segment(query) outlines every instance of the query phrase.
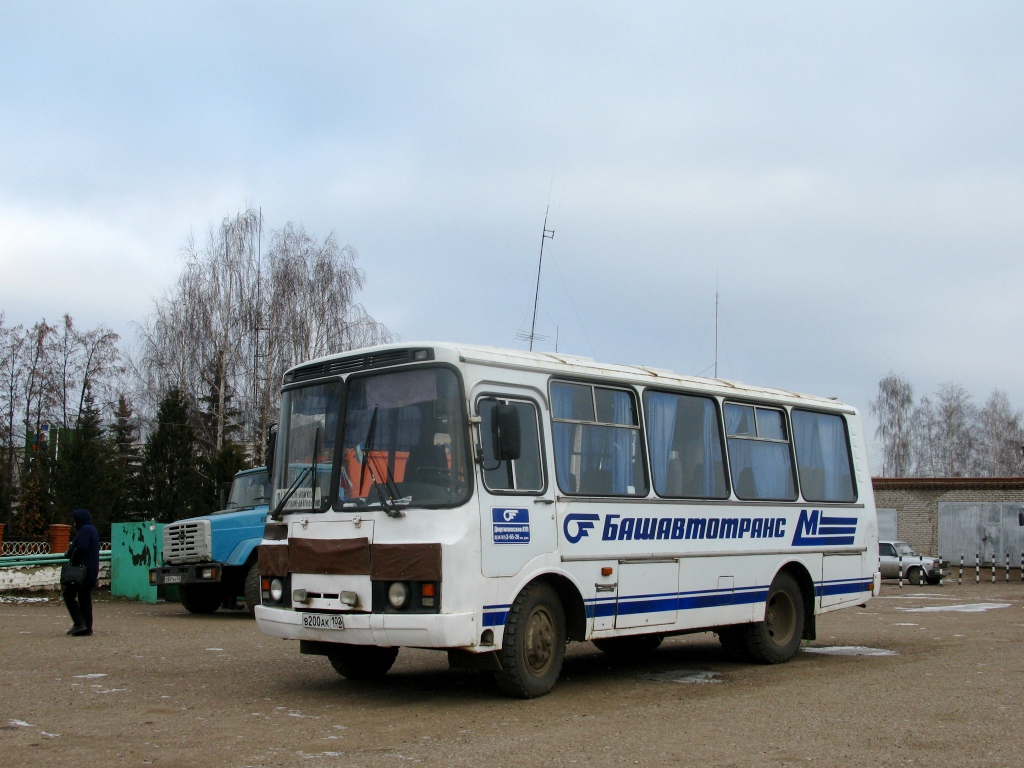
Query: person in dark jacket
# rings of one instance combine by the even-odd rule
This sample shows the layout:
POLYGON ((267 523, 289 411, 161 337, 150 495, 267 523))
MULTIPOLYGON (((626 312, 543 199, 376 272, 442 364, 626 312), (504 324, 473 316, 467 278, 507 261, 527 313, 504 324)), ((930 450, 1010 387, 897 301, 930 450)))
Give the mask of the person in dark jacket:
POLYGON ((90 590, 96 586, 98 577, 100 548, 98 532, 92 523, 90 514, 86 509, 81 508, 72 511, 72 518, 76 527, 76 534, 68 550, 65 555, 73 565, 86 565, 85 583, 81 586, 66 584, 63 590, 63 598, 74 625, 66 634, 76 636, 87 636, 92 634, 93 616, 90 590))

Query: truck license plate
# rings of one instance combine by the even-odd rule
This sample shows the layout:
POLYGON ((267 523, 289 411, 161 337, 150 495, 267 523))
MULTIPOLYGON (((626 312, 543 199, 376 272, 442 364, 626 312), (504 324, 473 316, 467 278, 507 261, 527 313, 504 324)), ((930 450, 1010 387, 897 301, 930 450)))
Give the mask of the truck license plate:
POLYGON ((168 575, 164 577, 164 584, 176 584, 181 582, 181 575, 168 575))
POLYGON ((303 627, 322 629, 343 630, 344 626, 343 616, 336 614, 319 614, 306 613, 302 614, 303 627))

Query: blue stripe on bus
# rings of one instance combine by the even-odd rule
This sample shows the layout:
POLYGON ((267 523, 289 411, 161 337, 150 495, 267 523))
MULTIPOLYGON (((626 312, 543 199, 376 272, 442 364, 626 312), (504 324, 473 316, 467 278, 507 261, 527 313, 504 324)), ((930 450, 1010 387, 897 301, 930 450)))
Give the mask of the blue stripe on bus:
MULTIPOLYGON (((679 593, 659 593, 618 597, 614 596, 588 599, 584 601, 587 619, 620 615, 630 615, 759 603, 766 601, 769 587, 738 587, 733 590, 707 590, 679 593)), ((857 579, 815 583, 815 596, 853 594, 872 591, 872 580, 857 579)), ((484 606, 483 627, 503 626, 506 622, 511 604, 484 606)))

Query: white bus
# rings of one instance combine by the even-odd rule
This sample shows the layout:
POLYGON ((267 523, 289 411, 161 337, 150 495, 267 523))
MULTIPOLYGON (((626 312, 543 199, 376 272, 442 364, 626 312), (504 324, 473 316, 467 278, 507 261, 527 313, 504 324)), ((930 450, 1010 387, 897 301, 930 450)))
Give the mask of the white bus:
POLYGON ((271 635, 300 641, 300 652, 327 656, 339 674, 356 680, 384 675, 403 646, 447 650, 452 667, 493 670, 500 690, 527 699, 550 691, 559 676, 567 641, 590 641, 609 654, 649 653, 668 635, 713 630, 730 656, 765 663, 785 662, 805 639, 814 639, 817 614, 863 603, 879 591, 877 524, 862 424, 855 409, 829 399, 640 367, 598 364, 588 358, 445 343, 383 345, 294 366, 284 377, 281 420, 273 460, 274 497, 259 556, 263 602, 255 611, 260 629, 271 635))

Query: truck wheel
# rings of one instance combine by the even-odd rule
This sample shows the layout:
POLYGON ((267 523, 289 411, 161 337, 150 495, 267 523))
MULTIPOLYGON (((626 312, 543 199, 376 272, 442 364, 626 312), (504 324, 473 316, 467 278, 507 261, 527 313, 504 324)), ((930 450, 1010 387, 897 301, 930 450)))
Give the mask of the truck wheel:
POLYGON ((188 612, 196 614, 212 614, 219 608, 223 600, 223 590, 220 584, 206 585, 201 584, 197 585, 181 585, 180 590, 180 599, 183 606, 188 612))
POLYGON ((911 584, 916 586, 921 585, 923 581, 921 568, 917 566, 910 567, 906 574, 908 580, 911 584))
POLYGON ((509 611, 504 633, 503 646, 497 653, 502 670, 494 674, 497 684, 502 693, 519 698, 532 698, 549 693, 557 680, 563 663, 566 640, 566 626, 563 608, 555 591, 544 582, 535 582, 520 592, 509 611))
POLYGON ((254 610, 256 606, 261 604, 261 592, 260 575, 258 569, 258 563, 254 562, 248 570, 244 582, 244 595, 245 607, 250 614, 254 614, 254 610))
POLYGON ((624 658, 642 658, 650 655, 660 646, 663 640, 663 636, 659 634, 643 634, 599 639, 591 641, 597 648, 608 655, 624 658))
POLYGON ((753 661, 770 664, 788 661, 798 649, 802 637, 804 624, 804 609, 802 596, 799 587, 793 577, 784 572, 779 572, 771 584, 766 603, 765 620, 742 626, 747 649, 753 661))
POLYGON ((337 673, 350 680, 368 680, 383 677, 392 666, 400 650, 396 647, 385 647, 338 644, 328 655, 328 659, 337 673))

